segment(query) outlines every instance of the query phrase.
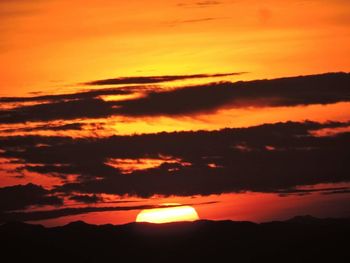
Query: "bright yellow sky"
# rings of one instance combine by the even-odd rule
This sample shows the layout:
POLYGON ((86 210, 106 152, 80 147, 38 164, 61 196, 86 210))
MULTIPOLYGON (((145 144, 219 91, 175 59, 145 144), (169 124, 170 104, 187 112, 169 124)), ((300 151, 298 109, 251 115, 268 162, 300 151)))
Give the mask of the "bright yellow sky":
POLYGON ((208 73, 245 71, 250 73, 232 79, 245 79, 268 78, 335 71, 350 71, 350 16, 350 1, 342 0, 300 0, 282 1, 276 0, 260 1, 256 0, 230 1, 132 0, 127 1, 115 0, 26 0, 2 0, 0 4, 0 70, 1 96, 25 95, 32 91, 53 92, 78 89, 74 84, 86 81, 121 76, 208 73))

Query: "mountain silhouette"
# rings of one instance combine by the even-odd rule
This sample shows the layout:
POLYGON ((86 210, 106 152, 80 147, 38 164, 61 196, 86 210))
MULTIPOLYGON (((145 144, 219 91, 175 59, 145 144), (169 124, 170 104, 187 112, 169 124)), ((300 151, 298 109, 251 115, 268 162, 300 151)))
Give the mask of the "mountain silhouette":
POLYGON ((92 225, 80 221, 70 223, 64 226, 48 228, 42 226, 16 222, 10 222, 0 226, 1 262, 202 262, 329 262, 349 262, 348 243, 346 239, 350 233, 350 219, 320 219, 308 216, 303 216, 282 222, 278 221, 258 224, 250 222, 220 221, 213 221, 201 220, 193 222, 179 222, 163 224, 137 223, 132 223, 124 225, 92 225))

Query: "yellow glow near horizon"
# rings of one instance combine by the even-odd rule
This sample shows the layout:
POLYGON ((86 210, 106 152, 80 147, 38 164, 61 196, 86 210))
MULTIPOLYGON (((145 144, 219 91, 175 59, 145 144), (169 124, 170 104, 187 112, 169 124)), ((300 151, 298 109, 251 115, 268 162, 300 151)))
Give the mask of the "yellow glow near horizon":
POLYGON ((143 210, 137 215, 136 222, 161 223, 164 223, 184 221, 194 221, 199 219, 199 217, 196 211, 193 207, 189 206, 177 206, 175 207, 170 207, 151 209, 147 209, 143 210))

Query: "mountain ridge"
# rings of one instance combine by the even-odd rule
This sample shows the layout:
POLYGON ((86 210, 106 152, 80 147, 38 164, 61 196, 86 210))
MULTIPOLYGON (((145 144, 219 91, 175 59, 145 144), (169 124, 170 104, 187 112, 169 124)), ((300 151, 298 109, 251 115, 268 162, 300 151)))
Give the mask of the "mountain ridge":
POLYGON ((12 262, 24 262, 28 261, 41 262, 62 262, 66 261, 87 262, 132 261, 160 262, 201 261, 226 261, 230 259, 235 262, 349 262, 348 244, 344 237, 350 236, 350 218, 336 219, 319 219, 304 216, 289 220, 260 223, 255 223, 244 221, 220 221, 200 220, 192 222, 176 222, 163 224, 141 223, 131 223, 123 225, 96 225, 88 224, 82 221, 72 222, 63 226, 47 228, 40 225, 33 225, 24 223, 10 222, 0 226, 0 243, 3 244, 0 259, 6 259, 12 262))

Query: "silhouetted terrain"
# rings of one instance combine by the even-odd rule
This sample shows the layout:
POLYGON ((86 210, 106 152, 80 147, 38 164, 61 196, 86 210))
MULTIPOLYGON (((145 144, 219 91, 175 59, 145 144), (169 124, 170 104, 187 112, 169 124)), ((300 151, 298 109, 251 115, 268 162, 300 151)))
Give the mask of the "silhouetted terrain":
POLYGON ((350 219, 319 219, 308 216, 294 218, 284 222, 274 222, 258 224, 247 222, 221 221, 206 221, 171 223, 159 225, 142 223, 132 223, 120 226, 108 225, 90 225, 80 221, 68 224, 62 227, 48 228, 38 225, 13 222, 0 226, 1 262, 201 262, 334 262, 350 262, 349 244, 348 240, 350 232, 350 219))

